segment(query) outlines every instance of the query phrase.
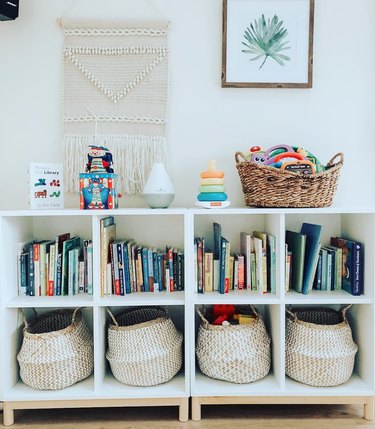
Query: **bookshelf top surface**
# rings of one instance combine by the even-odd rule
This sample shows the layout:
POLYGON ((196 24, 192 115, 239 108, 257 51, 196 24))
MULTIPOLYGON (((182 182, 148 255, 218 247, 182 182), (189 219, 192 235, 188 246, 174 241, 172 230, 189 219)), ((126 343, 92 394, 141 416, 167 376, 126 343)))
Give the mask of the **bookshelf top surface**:
POLYGON ((50 210, 33 210, 29 209, 23 210, 4 210, 0 211, 0 216, 4 217, 27 216, 33 217, 40 216, 87 216, 92 217, 97 216, 101 217, 110 215, 114 216, 119 215, 182 215, 189 212, 193 214, 222 214, 226 215, 235 214, 301 214, 305 213, 318 214, 375 214, 375 207, 340 207, 335 206, 323 208, 266 208, 244 207, 230 207, 222 209, 211 209, 183 207, 172 207, 164 209, 136 208, 123 208, 112 210, 84 210, 73 208, 50 210))

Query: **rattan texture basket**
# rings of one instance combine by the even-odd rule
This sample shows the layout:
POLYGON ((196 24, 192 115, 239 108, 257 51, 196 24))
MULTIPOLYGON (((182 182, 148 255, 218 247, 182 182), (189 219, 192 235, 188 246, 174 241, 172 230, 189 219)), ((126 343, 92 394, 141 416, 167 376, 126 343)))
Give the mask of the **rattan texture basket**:
POLYGON ((196 308, 201 321, 198 333, 196 348, 197 362, 202 373, 212 378, 240 384, 253 382, 263 378, 269 373, 271 362, 271 350, 270 345, 271 341, 262 318, 253 306, 237 306, 236 311, 242 311, 241 308, 255 317, 252 323, 240 325, 228 325, 226 326, 210 324, 206 318, 209 311, 208 307, 196 308))
POLYGON ((358 348, 353 340, 351 328, 346 317, 346 312, 352 305, 348 305, 338 311, 328 308, 300 308, 292 310, 287 310, 286 331, 286 374, 293 379, 305 384, 318 387, 330 387, 342 384, 349 380, 352 374, 356 355, 358 348))
POLYGON ((325 171, 317 173, 303 175, 265 165, 247 161, 244 155, 240 152, 236 152, 235 157, 236 165, 240 178, 246 206, 263 207, 308 207, 312 208, 327 207, 331 205, 338 185, 341 167, 343 166, 344 158, 343 153, 338 153, 327 163, 325 171))
POLYGON ((115 316, 107 309, 111 319, 108 328, 108 349, 106 355, 115 378, 124 384, 136 386, 152 386, 170 381, 178 372, 182 365, 182 348, 183 336, 176 328, 166 309, 158 307, 141 307, 136 309, 128 310, 115 316))
POLYGON ((29 323, 25 320, 25 326, 23 330, 23 340, 21 348, 17 356, 20 368, 20 377, 25 384, 34 388, 42 390, 54 390, 66 388, 88 377, 93 372, 93 341, 87 325, 82 316, 81 308, 73 310, 66 309, 54 311, 38 316, 34 309, 36 319, 29 323))

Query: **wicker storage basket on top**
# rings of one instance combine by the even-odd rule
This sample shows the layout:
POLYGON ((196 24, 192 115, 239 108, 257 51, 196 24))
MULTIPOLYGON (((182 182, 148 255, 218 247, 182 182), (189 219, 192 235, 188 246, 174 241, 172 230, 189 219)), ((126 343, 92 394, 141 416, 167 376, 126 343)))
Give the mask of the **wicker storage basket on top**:
POLYGON ((212 378, 223 380, 235 383, 250 383, 265 377, 269 373, 271 361, 270 338, 267 332, 262 318, 253 306, 237 306, 236 311, 243 311, 242 308, 247 313, 255 316, 251 324, 228 325, 226 326, 210 324, 207 319, 209 310, 207 308, 197 309, 197 312, 201 320, 196 347, 196 353, 199 367, 204 374, 212 378))
POLYGON ((305 384, 320 387, 336 386, 346 382, 350 378, 353 371, 355 357, 358 347, 353 341, 351 329, 346 317, 346 312, 351 304, 338 311, 328 308, 299 308, 291 311, 287 310, 286 335, 286 374, 293 379, 305 384))
POLYGON ((240 177, 245 200, 245 205, 259 207, 327 207, 331 205, 337 188, 341 168, 343 164, 343 153, 336 154, 328 163, 324 172, 303 175, 248 161, 240 151, 235 154, 236 166, 240 177))
POLYGON ((92 337, 82 316, 81 309, 73 310, 60 310, 37 316, 33 322, 29 323, 25 320, 23 343, 17 357, 20 368, 20 377, 24 383, 34 388, 44 390, 53 390, 66 388, 88 377, 93 372, 93 346, 92 337))
POLYGON ((183 336, 176 328, 165 309, 158 307, 143 307, 127 311, 115 316, 107 309, 112 321, 108 328, 108 348, 106 356, 109 362, 114 377, 119 381, 125 384, 137 386, 152 386, 167 382, 175 376, 182 366, 182 346, 183 336))

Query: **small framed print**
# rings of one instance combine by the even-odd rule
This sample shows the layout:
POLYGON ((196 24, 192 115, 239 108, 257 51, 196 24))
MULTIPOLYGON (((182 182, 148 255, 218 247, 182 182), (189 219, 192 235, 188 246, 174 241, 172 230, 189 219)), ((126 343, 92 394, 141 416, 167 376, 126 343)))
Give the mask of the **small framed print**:
POLYGON ((223 33, 222 56, 222 87, 282 88, 312 88, 313 48, 314 16, 314 0, 223 0, 223 33))

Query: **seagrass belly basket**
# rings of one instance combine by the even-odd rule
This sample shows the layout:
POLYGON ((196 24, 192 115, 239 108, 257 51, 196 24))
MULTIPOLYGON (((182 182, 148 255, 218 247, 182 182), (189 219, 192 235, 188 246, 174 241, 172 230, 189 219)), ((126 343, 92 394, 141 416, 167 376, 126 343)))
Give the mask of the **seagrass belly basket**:
POLYGON ((35 311, 36 319, 29 323, 25 320, 25 326, 23 332, 23 340, 21 348, 17 356, 20 368, 20 377, 24 383, 34 388, 44 390, 54 390, 66 388, 88 377, 93 372, 93 343, 91 334, 85 321, 82 316, 81 308, 73 310, 67 309, 54 311, 38 316, 35 311))
POLYGON ((108 328, 108 349, 106 355, 114 377, 122 383, 135 386, 152 386, 167 382, 177 374, 182 365, 182 346, 183 336, 176 328, 166 309, 159 307, 141 307, 124 311, 114 316, 108 308, 107 311, 111 319, 108 328))
POLYGON ((298 174, 270 166, 248 161, 242 152, 236 152, 235 157, 236 165, 240 178, 245 201, 245 205, 257 207, 277 207, 281 208, 288 207, 304 207, 309 208, 327 207, 331 205, 337 188, 341 169, 344 159, 342 152, 337 154, 326 164, 325 171, 311 174, 298 174))
POLYGON ((226 381, 240 384, 253 382, 263 378, 269 373, 271 364, 271 350, 270 346, 271 340, 267 332, 263 319, 254 306, 237 306, 236 309, 252 316, 251 323, 247 324, 229 325, 225 326, 212 324, 208 321, 209 317, 209 308, 205 307, 201 309, 196 309, 201 321, 197 338, 196 351, 197 359, 200 370, 209 377, 226 381))
POLYGON ((328 387, 340 385, 348 381, 352 374, 358 346, 353 341, 351 328, 346 317, 346 312, 352 305, 348 305, 337 311, 330 308, 310 307, 287 310, 285 351, 286 355, 286 374, 293 379, 305 384, 320 387, 328 387))

